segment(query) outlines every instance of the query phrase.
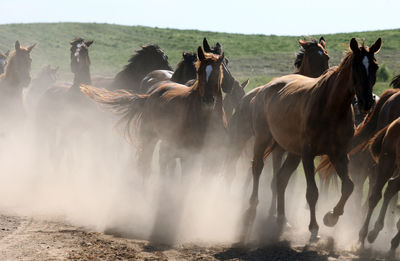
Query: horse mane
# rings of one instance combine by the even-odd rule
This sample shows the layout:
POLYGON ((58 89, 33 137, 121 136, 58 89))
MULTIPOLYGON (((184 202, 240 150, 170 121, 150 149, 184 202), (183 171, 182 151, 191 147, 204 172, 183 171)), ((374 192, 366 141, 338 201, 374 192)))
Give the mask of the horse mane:
POLYGON ((147 56, 152 54, 156 54, 161 56, 165 61, 168 61, 168 56, 162 51, 158 45, 154 44, 147 44, 149 45, 142 46, 140 50, 135 51, 136 53, 132 55, 128 61, 128 63, 124 68, 122 72, 130 72, 130 73, 134 72, 139 69, 144 61, 148 58, 147 56))
POLYGON ((392 88, 399 89, 400 89, 400 74, 396 76, 392 79, 392 80, 390 84, 391 87, 392 85, 392 88))
MULTIPOLYGON (((301 66, 304 56, 305 52, 305 48, 302 46, 300 46, 300 48, 296 56, 294 64, 295 68, 299 69, 301 66)), ((318 44, 318 41, 316 39, 312 38, 312 39, 306 42, 307 46, 314 44, 318 44)))

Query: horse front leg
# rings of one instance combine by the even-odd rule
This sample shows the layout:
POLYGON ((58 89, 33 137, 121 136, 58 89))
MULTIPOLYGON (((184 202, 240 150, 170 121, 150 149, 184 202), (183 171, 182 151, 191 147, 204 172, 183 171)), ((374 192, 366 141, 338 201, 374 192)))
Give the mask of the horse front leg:
POLYGON ((396 178, 389 180, 388 185, 384 194, 384 199, 380 212, 379 216, 375 224, 374 229, 370 231, 367 238, 369 243, 373 243, 377 237, 380 231, 383 229, 384 225, 385 216, 390 202, 392 202, 391 200, 397 193, 400 189, 400 177, 396 177, 396 178))
POLYGON ((363 248, 365 239, 368 233, 369 224, 373 211, 380 200, 382 196, 382 189, 393 173, 393 171, 386 171, 389 170, 393 170, 395 167, 395 158, 388 154, 382 154, 379 160, 379 163, 377 167, 377 171, 375 180, 368 202, 368 211, 363 225, 359 233, 359 241, 363 248))
POLYGON ((336 170, 336 171, 342 182, 341 197, 339 201, 332 211, 330 211, 324 216, 323 221, 326 226, 333 227, 338 222, 339 216, 343 215, 344 211, 344 207, 354 188, 354 185, 348 174, 348 158, 347 154, 343 154, 336 157, 330 157, 330 159, 336 170))
POLYGON ((318 189, 316 185, 314 173, 314 155, 308 152, 303 153, 302 160, 307 183, 306 198, 309 205, 310 211, 310 219, 309 230, 311 233, 310 242, 318 241, 318 235, 319 227, 316 218, 316 205, 318 198, 318 189))

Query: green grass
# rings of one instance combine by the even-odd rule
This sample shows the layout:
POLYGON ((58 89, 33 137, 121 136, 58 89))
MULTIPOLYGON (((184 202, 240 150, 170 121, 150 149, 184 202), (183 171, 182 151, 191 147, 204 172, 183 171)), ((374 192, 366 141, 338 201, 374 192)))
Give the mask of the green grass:
MULTIPOLYGON (((226 55, 230 61, 229 65, 234 76, 241 79, 251 78, 249 89, 264 84, 273 77, 290 73, 294 71, 293 63, 298 47, 297 40, 303 36, 248 35, 208 32, 193 30, 162 29, 139 26, 125 26, 106 24, 68 23, 42 23, 37 24, 22 24, 0 25, 0 51, 12 49, 17 38, 24 45, 29 45, 36 42, 38 46, 33 50, 33 76, 45 64, 60 66, 61 78, 69 81, 72 77, 69 67, 69 41, 76 36, 94 40, 94 44, 90 47, 91 67, 92 75, 114 76, 127 62, 133 51, 138 49, 141 44, 156 43, 168 54, 171 66, 175 66, 180 59, 182 51, 195 51, 197 46, 201 45, 203 37, 208 37, 210 44, 221 43, 226 55)), ((398 71, 400 56, 400 42, 397 38, 400 34, 400 29, 391 30, 324 35, 327 42, 327 50, 330 56, 330 66, 337 65, 343 57, 343 53, 347 50, 350 37, 365 39, 365 43, 369 45, 379 37, 383 38, 383 47, 377 58, 379 63, 384 63, 392 74, 398 71)), ((377 83, 376 89, 379 94, 388 83, 377 83)), ((321 36, 316 34, 315 39, 321 36)))

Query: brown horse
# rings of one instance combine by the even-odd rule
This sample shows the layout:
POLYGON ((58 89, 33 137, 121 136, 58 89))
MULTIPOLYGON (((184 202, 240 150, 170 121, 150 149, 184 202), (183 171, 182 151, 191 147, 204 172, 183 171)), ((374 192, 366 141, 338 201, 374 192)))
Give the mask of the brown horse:
POLYGON ((4 73, 6 65, 7 65, 7 58, 9 55, 10 51, 8 51, 5 53, 0 52, 0 75, 4 73))
POLYGON ((57 78, 57 74, 59 67, 53 68, 52 69, 50 65, 44 65, 41 70, 33 80, 32 78, 31 84, 26 94, 25 99, 25 103, 30 110, 35 110, 39 99, 47 89, 51 88, 56 82, 57 78))
MULTIPOLYGON (((224 59, 224 55, 219 56, 209 53, 203 53, 202 47, 198 47, 197 78, 194 84, 188 88, 187 86, 172 82, 161 82, 158 87, 151 94, 139 95, 123 91, 112 92, 87 86, 81 88, 86 95, 98 102, 112 107, 123 114, 123 121, 127 122, 127 131, 131 130, 131 123, 135 125, 138 144, 140 148, 138 160, 139 170, 144 177, 149 176, 151 159, 154 148, 158 140, 166 141, 178 151, 187 159, 189 152, 198 152, 206 143, 205 139, 210 131, 224 129, 225 123, 222 101, 221 83, 222 79, 222 70, 221 65, 224 59)), ((184 161, 183 168, 189 165, 193 163, 184 161)))
POLYGON ((28 86, 31 80, 30 74, 32 58, 30 54, 35 45, 26 48, 21 46, 18 40, 15 44, 15 49, 9 56, 9 60, 5 68, 5 72, 0 77, 0 110, 2 121, 2 132, 4 127, 10 127, 10 122, 19 123, 24 118, 25 114, 23 103, 23 88, 28 86))
MULTIPOLYGON (((226 174, 229 184, 236 175, 236 164, 245 146, 253 136, 252 128, 252 124, 250 120, 253 109, 254 98, 261 89, 263 87, 257 87, 251 91, 239 101, 234 114, 232 120, 228 121, 229 145, 226 174)), ((310 41, 299 40, 300 50, 296 56, 294 64, 296 69, 295 73, 298 74, 305 73, 306 76, 320 75, 328 69, 328 63, 329 57, 325 49, 324 50, 325 42, 322 38, 319 42, 313 39, 310 41)), ((273 160, 274 178, 281 165, 284 151, 280 150, 273 151, 273 160)), ((272 202, 276 202, 276 190, 274 185, 275 181, 273 181, 271 187, 273 194, 272 202)), ((270 214, 273 216, 276 208, 274 204, 271 204, 270 214)))
MULTIPOLYGON (((381 230, 383 229, 385 216, 390 201, 400 190, 400 177, 398 174, 400 166, 400 118, 398 118, 378 132, 370 142, 370 152, 377 164, 377 179, 374 185, 374 189, 373 193, 381 193, 383 186, 387 183, 387 188, 384 194, 384 199, 378 219, 373 230, 368 235, 368 241, 372 243, 376 238, 381 230), (391 176, 395 176, 394 178, 390 179, 391 176)), ((391 242, 390 256, 393 257, 396 249, 399 245, 400 241, 400 219, 397 224, 398 232, 391 242)))
POLYGON ((400 88, 400 74, 396 76, 392 79, 392 80, 390 84, 391 87, 392 85, 392 87, 397 89, 400 88))
POLYGON ((352 99, 356 94, 361 112, 370 110, 373 104, 372 89, 376 79, 377 64, 374 55, 379 51, 381 44, 380 37, 370 48, 363 46, 359 47, 356 39, 352 38, 350 42, 350 51, 342 61, 340 65, 329 70, 319 78, 311 78, 299 75, 289 75, 275 79, 260 89, 254 99, 254 112, 252 116, 252 122, 255 135, 254 154, 252 167, 253 173, 253 190, 250 200, 250 207, 246 213, 245 226, 251 224, 254 219, 258 202, 258 192, 259 178, 264 164, 263 159, 275 148, 281 148, 289 153, 285 162, 277 174, 277 202, 278 222, 281 226, 286 222, 284 194, 289 178, 301 159, 303 163, 307 184, 306 198, 310 208, 310 224, 311 240, 317 240, 319 227, 316 219, 315 208, 318 197, 318 189, 315 182, 314 171, 314 157, 320 155, 328 155, 342 181, 342 194, 339 201, 332 211, 327 213, 324 218, 325 225, 334 226, 344 211, 344 206, 354 187, 353 183, 349 177, 347 167, 348 162, 347 149, 354 132, 354 123, 351 106, 352 99))

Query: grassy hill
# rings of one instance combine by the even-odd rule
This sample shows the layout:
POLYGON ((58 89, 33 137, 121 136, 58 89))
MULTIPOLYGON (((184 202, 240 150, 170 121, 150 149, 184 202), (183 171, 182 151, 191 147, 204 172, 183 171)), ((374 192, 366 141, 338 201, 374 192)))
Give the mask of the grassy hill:
MULTIPOLYGON (((60 66, 61 78, 67 80, 72 78, 69 68, 69 42, 73 37, 78 36, 96 41, 90 48, 90 53, 92 64, 92 74, 111 76, 120 71, 134 51, 141 45, 151 43, 157 43, 168 55, 171 66, 175 66, 180 59, 182 51, 194 51, 202 42, 203 37, 207 37, 210 43, 220 42, 230 62, 230 67, 234 76, 242 79, 251 78, 251 88, 259 84, 263 84, 272 77, 287 74, 294 71, 293 65, 295 54, 298 50, 297 40, 304 36, 248 35, 208 32, 193 30, 162 29, 137 26, 125 26, 106 24, 67 23, 48 23, 44 24, 22 24, 0 25, 0 50, 5 51, 13 47, 17 38, 24 45, 39 43, 33 52, 33 76, 45 64, 60 66)), ((378 56, 378 64, 385 64, 392 76, 399 71, 400 59, 400 42, 398 38, 400 34, 400 29, 392 30, 334 34, 324 35, 327 42, 327 50, 331 58, 330 65, 337 65, 340 61, 351 37, 365 39, 365 43, 369 45, 379 37, 383 38, 383 47, 378 56)), ((388 84, 384 83, 379 85, 381 89, 388 84)), ((321 36, 316 34, 315 39, 321 36)))

